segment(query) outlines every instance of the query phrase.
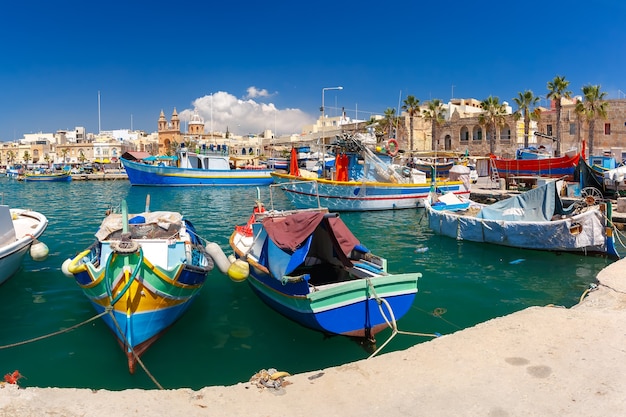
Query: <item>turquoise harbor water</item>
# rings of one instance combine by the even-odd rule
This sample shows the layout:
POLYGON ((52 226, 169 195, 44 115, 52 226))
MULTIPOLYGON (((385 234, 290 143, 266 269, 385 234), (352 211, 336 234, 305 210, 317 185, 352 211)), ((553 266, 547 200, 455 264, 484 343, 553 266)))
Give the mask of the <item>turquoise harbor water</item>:
MULTIPOLYGON (((256 188, 165 188, 131 187, 126 180, 61 183, 27 183, 0 177, 0 192, 4 193, 4 203, 16 208, 31 208, 48 216, 49 225, 41 240, 49 246, 50 256, 44 262, 35 262, 28 255, 19 273, 0 287, 0 376, 18 369, 26 378, 19 381, 22 386, 86 387, 96 389, 157 388, 140 366, 134 376, 128 373, 125 357, 111 333, 99 319, 66 333, 51 335, 86 321, 96 315, 73 279, 64 276, 60 269, 62 262, 90 245, 107 208, 126 198, 131 212, 143 211, 147 193, 151 196, 151 209, 180 211, 190 218, 201 236, 217 243, 229 255, 228 238, 234 225, 246 222, 257 192, 256 188), (43 339, 14 347, 7 346, 38 337, 43 339)), ((342 218, 360 240, 375 253, 388 258, 390 272, 421 271, 423 275, 412 311, 398 322, 400 331, 449 334, 484 321, 532 306, 552 304, 570 307, 576 303, 600 270, 612 262, 603 258, 519 250, 455 240, 434 235, 428 229, 423 209, 397 211, 341 214, 342 218)), ((215 268, 200 295, 184 317, 143 355, 142 359, 151 374, 165 388, 189 387, 195 389, 212 385, 229 385, 245 381, 261 369, 274 368, 294 373, 316 370, 365 358, 369 353, 354 341, 344 337, 329 337, 301 327, 276 313, 258 300, 246 283, 234 283, 215 268)), ((382 352, 404 349, 431 338, 398 334, 382 352)), ((275 208, 290 208, 283 195, 273 192, 275 208)), ((388 330, 377 335, 379 346, 392 334, 388 330)), ((268 188, 262 188, 261 197, 268 204, 270 194, 268 188)))

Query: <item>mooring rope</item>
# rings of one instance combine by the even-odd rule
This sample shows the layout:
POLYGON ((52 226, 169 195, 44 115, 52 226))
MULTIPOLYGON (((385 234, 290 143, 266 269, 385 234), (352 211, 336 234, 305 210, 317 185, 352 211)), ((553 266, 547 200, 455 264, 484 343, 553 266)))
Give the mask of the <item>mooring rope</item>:
POLYGON ((401 334, 425 337, 439 337, 442 335, 438 333, 431 334, 427 333, 423 333, 402 331, 398 329, 394 313, 388 301, 378 295, 369 277, 366 281, 378 305, 381 314, 388 326, 392 329, 392 333, 388 339, 367 358, 368 359, 372 358, 378 354, 397 334, 401 334), (388 319, 382 307, 384 303, 392 319, 388 319))
POLYGON ((143 362, 129 343, 127 339, 115 317, 114 313, 112 308, 108 310, 108 311, 117 330, 123 340, 125 346, 127 346, 130 350, 130 351, 137 362, 148 376, 158 388, 158 389, 163 390, 163 387, 149 371, 143 362))
POLYGON ((15 347, 42 340, 58 335, 72 331, 101 317, 108 313, 107 309, 111 307, 107 307, 104 312, 90 318, 85 321, 70 327, 45 335, 30 339, 24 341, 2 346, 0 346, 0 350, 15 347))

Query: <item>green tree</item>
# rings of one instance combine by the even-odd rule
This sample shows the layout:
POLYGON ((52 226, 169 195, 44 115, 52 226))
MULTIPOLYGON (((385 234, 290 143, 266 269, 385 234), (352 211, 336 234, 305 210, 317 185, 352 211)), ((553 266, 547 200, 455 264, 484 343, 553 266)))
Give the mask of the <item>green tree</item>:
POLYGON ((402 109, 408 113, 410 122, 409 143, 409 149, 411 152, 414 148, 414 142, 413 138, 414 132, 414 116, 419 115, 420 111, 419 104, 419 100, 412 95, 408 95, 403 104, 402 109))
POLYGON ((440 99, 435 99, 426 103, 427 105, 426 109, 423 110, 423 116, 426 120, 431 122, 431 150, 437 150, 437 133, 438 127, 442 125, 445 122, 443 108, 443 104, 440 99))
POLYGON ((530 123, 532 119, 533 112, 532 111, 539 101, 539 97, 535 97, 531 90, 527 90, 522 93, 518 93, 518 97, 512 98, 518 107, 518 110, 513 114, 516 120, 523 118, 524 122, 524 147, 528 149, 529 143, 529 139, 530 123))
POLYGON ((31 156, 29 152, 27 151, 25 151, 23 155, 23 159, 27 165, 30 160, 31 160, 31 156))
POLYGON ((87 158, 85 156, 83 151, 81 150, 80 149, 78 159, 81 164, 85 164, 84 163, 87 158))
POLYGON ((562 98, 571 98, 571 92, 567 89, 569 85, 569 81, 565 80, 566 77, 556 76, 553 81, 547 82, 547 87, 548 91, 547 98, 555 100, 556 120, 556 130, 557 146, 555 156, 560 156, 562 134, 561 136, 561 120, 562 98))
POLYGON ((490 152, 492 155, 495 151, 495 147, 497 128, 503 126, 506 120, 506 107, 500 103, 498 97, 489 96, 489 97, 481 102, 480 106, 483 111, 479 116, 479 124, 487 127, 489 140, 490 152))
POLYGON ((589 147, 589 155, 593 155, 594 139, 595 122, 597 118, 607 119, 608 109, 608 102, 605 101, 606 93, 600 90, 600 85, 587 85, 582 87, 585 112, 585 117, 588 123, 589 135, 588 133, 589 147))
POLYGON ((575 108, 576 126, 577 126, 576 131, 577 146, 579 150, 581 149, 582 135, 582 131, 583 123, 585 116, 585 105, 579 98, 576 102, 575 108))
POLYGON ((62 157, 62 161, 63 163, 67 162, 66 158, 69 153, 69 149, 68 148, 64 148, 62 149, 61 149, 60 153, 62 157))
POLYGON ((7 159, 9 163, 9 164, 13 164, 14 161, 16 157, 16 153, 12 150, 9 150, 7 153, 7 159))

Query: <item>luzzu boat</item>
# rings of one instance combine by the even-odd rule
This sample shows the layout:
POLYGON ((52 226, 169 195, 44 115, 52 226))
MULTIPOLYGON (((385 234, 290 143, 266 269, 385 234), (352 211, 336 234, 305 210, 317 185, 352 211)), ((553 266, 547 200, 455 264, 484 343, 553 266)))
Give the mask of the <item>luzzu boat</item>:
POLYGON ((68 182, 72 180, 72 175, 68 172, 62 172, 60 173, 25 173, 22 178, 24 181, 33 182, 68 182))
MULTIPOLYGON (((425 172, 407 167, 395 166, 383 160, 356 140, 348 137, 344 143, 338 145, 334 176, 330 178, 322 178, 300 169, 292 161, 289 173, 276 171, 271 174, 274 179, 294 206, 300 209, 322 206, 332 211, 359 211, 388 210, 414 208, 423 206, 424 199, 428 198, 432 184, 432 179, 427 181, 425 172)), ((451 192, 460 197, 469 198, 470 192, 469 169, 463 166, 455 166, 450 170, 461 169, 466 170, 467 174, 452 172, 450 178, 436 178, 435 185, 437 191, 443 193, 451 192)))
POLYGON ((189 307, 202 288, 208 273, 213 267, 213 260, 206 252, 191 223, 179 213, 165 211, 145 212, 129 216, 124 200, 121 213, 112 213, 105 218, 96 234, 97 240, 93 245, 73 258, 63 262, 63 273, 72 276, 108 327, 112 330, 127 357, 129 372, 134 373, 139 358, 189 307))
POLYGON ((285 211, 266 211, 259 203, 246 225, 236 227, 229 240, 236 258, 227 271, 232 280, 247 280, 256 294, 268 305, 285 316, 306 327, 328 334, 336 334, 372 340, 377 333, 386 328, 395 326, 395 320, 399 319, 409 311, 417 292, 417 283, 420 273, 388 274, 386 259, 375 255, 360 243, 336 213, 331 214, 325 208, 285 211))
POLYGON ((136 186, 251 186, 268 185, 272 183, 271 173, 273 169, 249 169, 231 168, 228 155, 210 152, 204 153, 193 153, 184 148, 178 152, 178 164, 174 166, 163 164, 149 164, 131 161, 123 158, 121 160, 131 185, 136 186))
POLYGON ((594 189, 587 195, 588 187, 580 192, 586 197, 565 208, 560 196, 564 181, 554 180, 518 195, 502 200, 490 205, 458 203, 443 200, 436 206, 431 206, 430 202, 426 201, 429 228, 436 233, 460 240, 489 243, 512 247, 557 252, 572 252, 584 254, 597 254, 613 258, 619 258, 614 235, 616 231, 611 219, 612 212, 611 203, 603 200, 601 194, 594 189))

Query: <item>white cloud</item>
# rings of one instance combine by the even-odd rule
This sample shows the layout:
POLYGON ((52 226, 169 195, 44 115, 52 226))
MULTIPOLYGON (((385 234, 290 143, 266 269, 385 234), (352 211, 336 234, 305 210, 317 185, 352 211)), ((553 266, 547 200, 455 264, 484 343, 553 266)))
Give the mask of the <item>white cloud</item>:
POLYGON ((250 99, 260 97, 270 97, 270 95, 266 89, 258 89, 254 86, 252 86, 247 89, 247 94, 246 98, 250 99))
MULTIPOLYGON (((179 116, 182 122, 190 121, 195 109, 204 120, 206 132, 210 131, 212 126, 213 131, 222 132, 228 131, 236 135, 259 134, 267 130, 273 131, 276 135, 299 134, 305 125, 314 123, 315 118, 298 109, 277 109, 273 103, 260 103, 252 99, 239 99, 229 93, 220 91, 216 93, 197 98, 192 102, 193 108, 179 112, 179 116)), ((266 94, 266 90, 259 90, 251 86, 248 90, 248 95, 261 93, 266 94)))

